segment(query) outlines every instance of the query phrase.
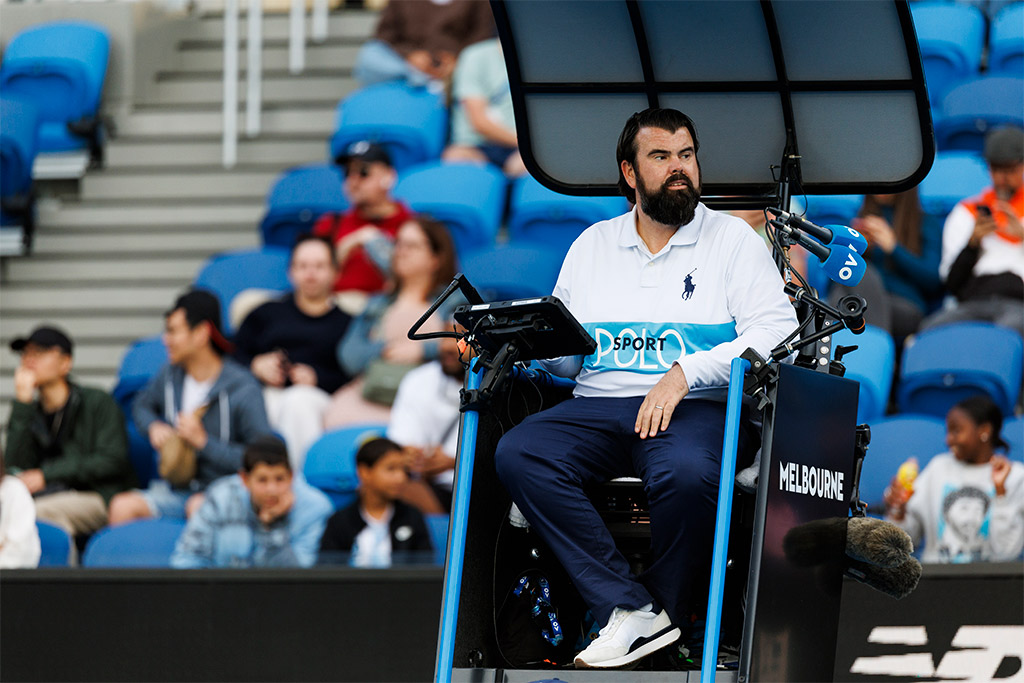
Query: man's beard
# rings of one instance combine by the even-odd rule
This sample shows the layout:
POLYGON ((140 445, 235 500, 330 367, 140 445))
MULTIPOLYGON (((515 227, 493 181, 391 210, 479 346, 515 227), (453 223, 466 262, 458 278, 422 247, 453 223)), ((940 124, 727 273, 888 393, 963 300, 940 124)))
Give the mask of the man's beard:
POLYGON ((700 191, 694 187, 690 179, 680 172, 668 178, 663 185, 657 192, 651 193, 638 173, 636 177, 637 183, 636 192, 643 212, 656 222, 666 225, 676 226, 688 224, 694 219, 696 207, 700 199, 700 191), (669 189, 668 184, 682 180, 686 185, 686 189, 669 189))

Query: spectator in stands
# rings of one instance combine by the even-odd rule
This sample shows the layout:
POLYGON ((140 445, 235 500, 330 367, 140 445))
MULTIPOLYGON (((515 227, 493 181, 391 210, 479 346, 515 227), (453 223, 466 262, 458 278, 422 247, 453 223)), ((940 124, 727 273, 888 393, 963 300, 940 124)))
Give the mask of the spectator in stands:
POLYGON ((388 81, 404 81, 413 86, 428 86, 440 92, 451 76, 459 53, 467 46, 490 37, 494 34, 493 16, 487 3, 476 0, 403 0, 388 3, 380 18, 374 40, 367 41, 360 49, 354 71, 356 78, 365 85, 388 81))
POLYGON ((917 545, 924 539, 923 561, 945 563, 1012 560, 1019 557, 1024 547, 1024 467, 994 453, 995 447, 1008 448, 1000 435, 1002 415, 997 405, 987 396, 975 396, 959 402, 947 414, 947 444, 950 452, 933 457, 908 490, 895 476, 885 493, 889 519, 906 530, 917 545))
POLYGON ((388 153, 382 146, 365 141, 351 144, 346 153, 336 160, 345 172, 344 191, 352 206, 344 214, 327 214, 319 219, 313 229, 314 234, 327 237, 335 246, 338 274, 333 287, 334 291, 357 291, 371 294, 383 290, 386 284, 387 261, 385 256, 382 263, 373 259, 381 250, 372 248, 382 242, 391 243, 400 228, 411 216, 409 209, 390 195, 397 178, 388 153))
POLYGON ((830 287, 829 298, 834 305, 843 296, 854 294, 864 297, 868 303, 866 321, 888 331, 898 340, 916 332, 929 307, 940 294, 942 284, 939 274, 939 262, 942 249, 942 227, 936 219, 923 213, 920 206, 917 188, 894 195, 867 195, 852 226, 868 240, 868 249, 865 255, 868 265, 865 276, 856 289, 837 284, 830 287))
POLYGON ((286 445, 273 435, 258 438, 246 447, 238 474, 217 480, 209 487, 202 506, 189 520, 172 556, 171 565, 177 568, 232 567, 307 567, 315 564, 319 541, 324 531, 326 520, 333 510, 329 498, 299 478, 294 478, 286 445))
POLYGON ((168 351, 169 363, 157 373, 134 400, 133 417, 140 433, 148 435, 151 445, 161 456, 161 472, 173 470, 173 474, 151 483, 148 489, 125 492, 114 497, 110 504, 110 524, 119 524, 141 518, 165 516, 182 519, 190 516, 202 502, 202 492, 214 479, 234 473, 240 468, 245 445, 259 436, 270 433, 260 386, 248 371, 224 355, 234 350, 221 331, 221 311, 216 297, 207 290, 193 289, 179 297, 166 315, 164 341, 168 351))
POLYGON ((330 401, 330 395, 350 379, 340 368, 335 351, 352 318, 336 307, 330 290, 337 274, 333 247, 326 238, 306 234, 299 237, 291 252, 289 275, 294 290, 280 299, 263 304, 247 316, 235 336, 235 359, 249 368, 263 386, 263 395, 270 424, 284 439, 292 460, 292 470, 301 473, 306 450, 323 433, 323 415, 330 401))
MULTIPOLYGON (((446 227, 436 220, 423 216, 418 216, 403 225, 398 233, 391 262, 394 283, 390 292, 371 298, 364 312, 351 323, 338 348, 340 365, 347 374, 357 378, 335 393, 325 417, 325 427, 332 428, 362 422, 389 422, 391 404, 403 373, 421 363, 438 357, 437 342, 416 342, 408 339, 407 332, 426 310, 436 295, 455 276, 455 253, 453 243, 446 227)), ((444 317, 435 315, 424 327, 422 331, 439 331, 444 317)))
POLYGON ((14 378, 14 397, 8 429, 7 458, 9 465, 35 498, 36 516, 62 527, 71 536, 88 535, 108 524, 107 505, 113 496, 134 486, 134 478, 129 457, 123 414, 114 399, 102 390, 72 383, 69 379, 73 364, 71 339, 57 328, 44 326, 11 342, 11 349, 22 356, 14 378))
POLYGON ((432 548, 429 533, 422 515, 414 508, 401 502, 398 496, 408 477, 401 446, 387 439, 379 438, 366 442, 356 454, 357 471, 360 483, 357 501, 336 513, 329 519, 320 544, 320 563, 335 564, 346 558, 351 565, 359 567, 389 567, 394 559, 416 560, 427 557, 432 548))
POLYGON ((445 150, 443 158, 452 161, 468 161, 489 162, 511 176, 519 176, 527 172, 519 151, 509 82, 499 40, 493 38, 467 47, 459 57, 453 81, 452 144, 445 150))
POLYGON ((964 320, 978 320, 991 322, 1012 328, 1024 335, 1024 188, 1024 129, 1009 127, 990 132, 986 138, 984 152, 994 184, 979 195, 959 202, 945 221, 940 271, 948 290, 957 300, 957 307, 932 314, 922 324, 922 329, 964 320))
POLYGON ((446 513, 451 507, 455 460, 458 448, 460 393, 464 383, 466 369, 461 359, 459 349, 454 339, 447 338, 439 340, 439 358, 408 372, 401 381, 391 412, 391 417, 387 433, 388 438, 402 445, 412 473, 428 480, 442 508, 446 513))
POLYGON ((6 474, 3 452, 0 452, 0 569, 23 568, 34 568, 38 565, 41 554, 40 540, 36 523, 36 513, 32 497, 24 483, 18 477, 6 474))

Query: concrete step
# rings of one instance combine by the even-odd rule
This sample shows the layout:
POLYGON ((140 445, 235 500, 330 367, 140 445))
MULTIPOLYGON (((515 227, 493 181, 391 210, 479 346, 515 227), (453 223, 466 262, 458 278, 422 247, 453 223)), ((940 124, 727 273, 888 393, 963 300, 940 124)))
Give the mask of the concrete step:
MULTIPOLYGON (((360 46, 360 41, 334 39, 324 43, 308 43, 305 53, 305 66, 306 70, 329 69, 338 69, 349 70, 354 66, 360 46)), ((224 57, 222 41, 195 41, 180 45, 178 68, 185 72, 207 72, 222 73, 224 57)), ((266 71, 283 71, 289 69, 289 48, 286 40, 268 41, 264 40, 261 54, 262 68, 266 71)), ((245 69, 248 57, 246 40, 242 40, 240 46, 240 68, 245 69)))
MULTIPOLYGON (((9 343, 12 339, 26 334, 39 325, 48 323, 57 325, 66 331, 76 344, 97 343, 120 343, 124 345, 135 339, 153 336, 161 333, 163 329, 163 311, 155 316, 148 312, 140 314, 110 312, 99 315, 92 311, 86 311, 65 314, 58 321, 40 311, 18 312, 5 312, 0 339, 0 350, 9 350, 9 343)), ((164 309, 168 308, 174 302, 168 302, 164 309)))
MULTIPOLYGON (((358 84, 348 71, 337 69, 329 73, 323 72, 294 75, 278 72, 263 72, 261 102, 267 104, 291 103, 297 100, 309 103, 321 103, 328 106, 333 105, 357 88, 358 84)), ((157 104, 222 104, 224 97, 223 77, 220 73, 204 73, 176 72, 158 80, 151 96, 141 99, 140 103, 157 104)), ((247 102, 246 77, 244 73, 240 75, 238 94, 239 102, 247 102)))
MULTIPOLYGON (((131 113, 117 120, 118 134, 132 137, 149 136, 172 137, 190 140, 198 136, 223 135, 221 103, 202 105, 166 106, 139 106, 131 113)), ((316 103, 292 103, 288 106, 265 106, 261 112, 261 132, 268 135, 319 134, 325 140, 334 132, 336 106, 321 101, 316 103)), ((244 107, 238 114, 238 131, 244 136, 245 124, 244 107)))
POLYGON ((23 314, 30 311, 44 312, 56 321, 69 311, 93 310, 99 315, 104 315, 109 311, 123 311, 137 313, 149 313, 156 317, 160 316, 181 292, 183 288, 181 282, 155 284, 141 281, 129 284, 117 283, 112 286, 101 286, 96 283, 85 283, 79 287, 71 284, 27 285, 8 283, 0 294, 0 307, 7 313, 18 312, 23 314))
POLYGON ((146 257, 121 254, 108 257, 86 253, 77 253, 64 257, 36 255, 29 259, 19 259, 10 264, 7 270, 8 281, 23 283, 41 283, 100 281, 111 282, 136 281, 145 279, 188 282, 193 279, 206 258, 200 255, 176 256, 162 254, 146 257))
MULTIPOLYGON (((42 231, 36 238, 34 253, 40 256, 61 256, 75 253, 103 257, 115 254, 125 258, 145 255, 186 256, 190 255, 205 256, 219 252, 259 246, 259 236, 254 226, 251 232, 213 228, 199 235, 193 234, 187 235, 161 232, 141 237, 126 238, 123 234, 114 233, 90 235, 86 233, 78 234, 48 234, 42 231)), ((12 287, 12 282, 5 289, 12 287)))
MULTIPOLYGON (((221 139, 218 135, 190 140, 151 137, 121 138, 110 142, 106 149, 106 169, 111 171, 129 168, 137 169, 203 165, 220 165, 222 157, 221 139)), ((280 168, 309 163, 323 162, 328 156, 328 147, 325 137, 318 135, 278 137, 262 136, 252 139, 240 138, 238 148, 238 165, 271 165, 280 168)))
POLYGON ((117 171, 108 170, 88 175, 81 183, 80 196, 84 202, 95 199, 174 199, 191 200, 205 198, 222 198, 251 199, 258 202, 264 200, 271 185, 278 175, 279 171, 226 169, 202 167, 190 170, 117 171))
POLYGON ((216 225, 220 229, 226 224, 251 226, 254 233, 265 210, 264 201, 244 200, 195 201, 186 203, 161 201, 149 201, 141 203, 125 202, 76 202, 40 203, 38 216, 39 234, 44 236, 49 228, 78 229, 90 234, 97 228, 133 228, 137 226, 192 228, 198 227, 205 228, 216 225))
MULTIPOLYGON (((115 371, 119 365, 130 340, 126 339, 124 342, 110 343, 97 343, 83 342, 75 344, 73 355, 74 364, 76 369, 87 369, 103 371, 115 371)), ((0 366, 13 369, 17 367, 19 360, 19 356, 5 346, 0 366)), ((9 373, 4 373, 4 379, 8 379, 9 373)))
MULTIPOLYGON (((366 40, 372 36, 376 28, 379 16, 375 11, 345 10, 329 14, 328 20, 328 39, 339 38, 366 40)), ((203 18, 190 33, 188 40, 223 40, 224 32, 223 16, 210 15, 203 18)), ((285 14, 263 14, 262 35, 267 40, 287 40, 289 36, 289 17, 285 14)), ((306 27, 307 43, 311 42, 310 35, 310 20, 307 12, 306 27)), ((246 24, 244 18, 239 24, 240 35, 244 35, 246 24)))

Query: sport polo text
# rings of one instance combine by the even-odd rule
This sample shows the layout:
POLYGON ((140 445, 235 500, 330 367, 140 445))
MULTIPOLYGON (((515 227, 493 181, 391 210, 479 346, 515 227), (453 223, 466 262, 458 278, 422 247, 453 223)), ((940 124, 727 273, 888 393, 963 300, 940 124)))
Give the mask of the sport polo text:
POLYGON ((598 345, 595 362, 602 365, 606 364, 612 368, 621 369, 628 368, 641 371, 664 371, 671 368, 673 362, 683 355, 683 336, 675 329, 660 330, 653 335, 643 328, 636 330, 625 327, 617 330, 597 327, 594 335, 598 345))
POLYGON ((843 488, 844 473, 816 467, 794 463, 780 462, 780 473, 779 482, 780 490, 796 493, 841 501, 845 500, 843 488))

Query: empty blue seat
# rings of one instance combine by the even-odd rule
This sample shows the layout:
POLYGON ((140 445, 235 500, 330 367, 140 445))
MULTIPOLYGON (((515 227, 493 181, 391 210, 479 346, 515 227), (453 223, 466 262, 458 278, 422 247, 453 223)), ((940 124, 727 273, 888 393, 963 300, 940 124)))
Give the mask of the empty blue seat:
POLYGON ((991 178, 986 163, 979 155, 969 152, 940 152, 936 156, 933 166, 919 186, 919 194, 922 210, 928 214, 944 218, 960 200, 976 195, 991 184, 991 178))
POLYGON ((137 394, 168 360, 166 348, 160 335, 137 340, 128 347, 119 367, 117 381, 112 393, 125 415, 130 459, 140 486, 145 487, 153 479, 158 478, 156 453, 149 442, 148 435, 141 434, 136 427, 132 415, 132 402, 137 394))
POLYGON ((41 554, 38 567, 49 567, 68 566, 72 540, 66 531, 60 527, 49 522, 37 519, 36 524, 41 546, 41 554))
POLYGON ((494 248, 471 251, 460 258, 461 270, 487 301, 495 301, 551 295, 560 270, 564 256, 560 250, 546 245, 510 244, 494 248))
POLYGON ((430 515, 425 515, 425 520, 431 539, 434 550, 434 562, 440 565, 444 565, 446 557, 447 541, 450 522, 450 516, 446 514, 432 514, 430 515))
POLYGON ((834 335, 833 346, 846 346, 857 345, 858 349, 844 356, 842 361, 847 368, 846 377, 860 383, 857 422, 869 422, 881 417, 885 414, 892 385, 895 365, 895 344, 890 334, 885 330, 868 324, 860 335, 855 335, 845 328, 834 335))
POLYGON ((308 483, 322 491, 330 498, 336 509, 340 509, 352 503, 355 499, 359 482, 356 470, 355 456, 360 446, 368 440, 385 436, 388 426, 384 424, 365 424, 352 426, 328 432, 323 435, 308 449, 303 467, 303 475, 308 483))
POLYGON ((1001 436, 1009 445, 1007 455, 1010 459, 1024 464, 1024 416, 1007 419, 1004 423, 1001 432, 1001 436))
POLYGON ((267 209, 259 227, 264 246, 275 246, 291 249, 298 234, 310 232, 318 218, 326 213, 346 211, 349 205, 342 188, 343 176, 340 169, 335 164, 315 164, 290 169, 281 175, 274 184, 267 197, 267 209))
POLYGON ((220 302, 223 328, 228 336, 234 332, 230 322, 230 308, 232 300, 242 291, 255 288, 275 292, 284 292, 290 289, 288 277, 289 250, 276 247, 265 247, 261 249, 229 252, 212 257, 200 270, 195 280, 194 287, 208 289, 216 295, 220 302))
POLYGON ((1015 2, 1002 8, 993 20, 990 30, 988 65, 988 73, 1020 77, 1024 72, 1024 2, 1015 2))
POLYGON ((928 415, 899 415, 870 422, 871 440, 863 464, 860 481, 860 499, 869 504, 869 510, 878 513, 884 509, 883 494, 902 463, 912 457, 918 460, 919 468, 923 469, 933 456, 946 452, 947 448, 945 442, 946 430, 944 420, 928 415))
POLYGON ((98 112, 108 61, 109 39, 105 29, 98 24, 76 21, 61 21, 44 24, 24 30, 12 39, 5 50, 0 68, 0 88, 6 96, 18 96, 30 100, 38 107, 41 126, 39 139, 40 151, 51 152, 81 149, 91 145, 94 159, 98 152, 99 139, 98 112))
POLYGON ((32 171, 38 145, 39 125, 37 106, 24 99, 4 96, 0 98, 0 226, 20 232, 18 242, 24 246, 18 253, 26 252, 30 246, 34 221, 34 204, 32 171))
POLYGON ((622 214, 629 210, 629 205, 625 197, 578 197, 559 194, 543 186, 531 176, 526 175, 513 182, 508 223, 509 239, 511 243, 527 242, 547 244, 556 247, 564 254, 573 241, 590 225, 622 214))
POLYGON ((438 159, 444 147, 448 128, 448 113, 442 96, 421 88, 412 87, 402 83, 390 82, 370 86, 354 92, 338 104, 336 129, 330 141, 330 158, 335 159, 354 142, 367 140, 379 143, 387 149, 395 168, 400 171, 413 165, 438 159))
POLYGON ((98 532, 89 540, 82 557, 82 565, 86 567, 100 567, 169 568, 171 556, 175 548, 177 541, 185 527, 185 520, 160 518, 140 520, 117 526, 105 528, 98 532))
POLYGON ((962 322, 930 329, 908 338, 904 350, 897 394, 900 412, 919 413, 943 417, 956 402, 973 395, 986 394, 999 406, 1005 415, 1011 414, 1020 391, 1024 345, 1019 334, 1011 329, 981 322, 962 322))
POLYGON ((863 202, 863 195, 807 195, 806 200, 806 218, 812 222, 821 225, 837 225, 850 226, 857 214, 863 202))
POLYGON ((496 238, 504 210, 506 195, 506 180, 504 175, 493 167, 469 163, 433 163, 418 166, 402 174, 394 191, 394 196, 403 201, 414 211, 428 214, 448 225, 459 255, 472 249, 492 246, 496 238))
POLYGON ((942 100, 939 116, 934 124, 937 149, 941 151, 961 150, 982 154, 985 135, 991 130, 1008 125, 1024 127, 1024 77, 994 76, 984 76, 967 81, 951 89, 942 100))
POLYGON ((978 74, 985 36, 985 20, 983 15, 976 7, 948 2, 917 2, 910 5, 920 48, 930 99, 933 105, 939 103, 947 91, 961 81, 978 74))

